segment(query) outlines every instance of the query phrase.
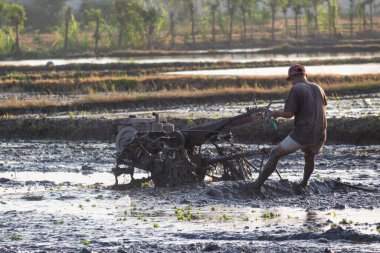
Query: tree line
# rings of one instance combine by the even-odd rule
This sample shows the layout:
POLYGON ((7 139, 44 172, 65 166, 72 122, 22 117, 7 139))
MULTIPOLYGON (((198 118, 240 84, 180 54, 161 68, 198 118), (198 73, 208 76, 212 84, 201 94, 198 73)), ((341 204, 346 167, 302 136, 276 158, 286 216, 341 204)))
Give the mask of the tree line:
POLYGON ((42 33, 53 33, 55 38, 52 49, 68 52, 92 49, 96 51, 103 49, 175 49, 178 44, 185 44, 196 49, 196 43, 206 42, 213 46, 216 42, 223 42, 230 47, 236 41, 247 43, 264 37, 268 40, 274 41, 279 39, 323 36, 334 37, 342 36, 342 25, 339 20, 345 19, 349 21, 349 36, 354 36, 358 33, 374 31, 374 17, 375 9, 380 5, 378 0, 346 0, 349 5, 344 12, 337 0, 114 0, 110 1, 94 0, 82 0, 80 10, 74 10, 63 0, 33 0, 17 3, 0 0, 0 54, 13 53, 20 53, 23 49, 20 40, 20 32, 33 33, 33 43, 43 45, 42 33))

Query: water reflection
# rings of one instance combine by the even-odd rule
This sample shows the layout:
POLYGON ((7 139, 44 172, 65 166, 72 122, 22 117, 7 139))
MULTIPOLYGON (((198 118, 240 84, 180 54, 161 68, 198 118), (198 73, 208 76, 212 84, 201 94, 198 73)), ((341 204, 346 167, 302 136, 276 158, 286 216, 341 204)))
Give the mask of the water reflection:
MULTIPOLYGON (((252 68, 230 69, 207 70, 193 71, 168 72, 164 74, 173 75, 181 75, 204 76, 282 76, 286 77, 288 69, 288 67, 268 67, 264 68, 252 68)), ((306 67, 307 73, 313 75, 353 75, 376 74, 380 74, 380 63, 366 63, 364 64, 348 64, 317 66, 310 66, 306 67)))
POLYGON ((223 61, 238 63, 258 62, 275 61, 302 61, 321 60, 344 59, 358 58, 367 59, 378 57, 380 57, 380 52, 370 53, 361 52, 355 53, 316 53, 312 54, 308 53, 300 54, 257 54, 253 48, 250 52, 247 48, 245 51, 240 50, 230 51, 231 53, 224 54, 206 55, 202 52, 186 53, 184 55, 172 56, 157 56, 135 57, 128 57, 124 58, 116 57, 102 57, 98 58, 94 57, 71 59, 52 59, 26 60, 16 60, 0 61, 0 66, 4 66, 8 65, 13 66, 22 66, 26 65, 33 66, 44 66, 48 61, 52 61, 56 66, 60 65, 77 64, 99 64, 122 63, 147 64, 172 63, 176 62, 187 63, 196 63, 207 62, 211 63, 223 61))

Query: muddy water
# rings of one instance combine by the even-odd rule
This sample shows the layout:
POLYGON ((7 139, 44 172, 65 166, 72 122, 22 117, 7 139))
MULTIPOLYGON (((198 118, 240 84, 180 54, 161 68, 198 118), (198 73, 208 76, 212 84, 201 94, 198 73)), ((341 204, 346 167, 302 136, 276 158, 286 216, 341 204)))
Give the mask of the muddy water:
POLYGON ((139 57, 117 58, 109 57, 91 58, 63 59, 52 59, 30 60, 4 61, 0 61, 0 66, 10 65, 11 66, 23 66, 27 65, 32 66, 44 66, 48 61, 52 61, 56 65, 81 64, 99 64, 122 63, 147 64, 173 63, 178 62, 187 63, 216 62, 225 61, 237 63, 259 62, 274 61, 300 61, 321 60, 344 59, 358 58, 369 59, 376 57, 380 57, 380 53, 336 53, 332 54, 328 53, 310 54, 291 54, 287 55, 281 54, 254 54, 262 49, 243 49, 239 50, 231 50, 230 53, 210 55, 204 55, 207 51, 199 51, 189 52, 185 55, 177 56, 159 56, 139 57))
MULTIPOLYGON (((150 187, 120 191, 108 189, 114 178, 108 171, 114 166, 112 155, 115 151, 113 144, 94 142, 58 142, 42 141, 26 142, 16 141, 0 144, 0 252, 11 252, 26 251, 31 252, 50 251, 59 252, 78 251, 82 249, 112 252, 174 252, 183 251, 192 252, 199 251, 266 252, 270 249, 274 252, 320 252, 328 248, 337 252, 380 252, 380 235, 376 228, 380 225, 380 146, 327 146, 317 160, 317 167, 310 185, 304 195, 295 195, 289 188, 292 182, 300 179, 303 165, 301 153, 293 154, 280 162, 279 171, 285 180, 280 181, 275 173, 266 184, 260 196, 249 191, 251 182, 222 182, 196 186, 167 189, 155 189, 150 187), (342 181, 377 190, 377 192, 369 192, 347 188, 335 188, 333 184, 335 177, 340 177, 342 181)), ((258 158, 253 157, 250 162, 258 164, 258 158)), ((147 176, 141 172, 138 177, 147 176)))
MULTIPOLYGON (((267 67, 265 68, 252 68, 230 69, 206 70, 192 71, 188 71, 168 72, 164 74, 173 75, 210 76, 286 76, 289 67, 267 67)), ((367 63, 363 64, 347 64, 316 66, 307 66, 307 73, 313 75, 359 75, 380 73, 380 64, 376 63, 367 63)))

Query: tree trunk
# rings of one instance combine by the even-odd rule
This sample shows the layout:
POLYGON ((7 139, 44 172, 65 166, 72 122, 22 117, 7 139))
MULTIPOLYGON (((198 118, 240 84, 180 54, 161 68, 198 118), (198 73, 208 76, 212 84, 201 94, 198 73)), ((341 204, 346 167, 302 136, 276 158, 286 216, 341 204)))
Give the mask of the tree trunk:
POLYGON ((328 18, 329 34, 331 38, 332 35, 332 24, 333 26, 332 21, 332 8, 330 0, 328 2, 328 18))
POLYGON ((119 50, 121 48, 122 42, 124 35, 124 22, 120 21, 119 35, 118 38, 118 46, 119 50))
POLYGON ((353 0, 351 0, 350 3, 350 36, 353 37, 353 31, 354 15, 354 5, 353 0))
POLYGON ((370 13, 370 30, 373 31, 373 3, 374 5, 373 1, 369 3, 370 13))
POLYGON ((233 18, 234 14, 231 10, 229 13, 230 18, 229 21, 229 45, 231 48, 233 36, 233 18))
POLYGON ((15 44, 16 48, 16 52, 19 53, 20 51, 19 35, 19 24, 18 24, 15 26, 16 38, 15 44))
POLYGON ((242 14, 243 14, 243 39, 245 43, 247 39, 246 33, 247 34, 246 19, 246 13, 244 10, 242 14))
POLYGON ((315 35, 316 37, 319 36, 319 32, 318 17, 318 2, 315 0, 313 1, 314 5, 314 23, 315 35))
POLYGON ((194 7, 195 6, 191 5, 190 16, 191 14, 191 28, 192 42, 192 46, 194 49, 195 45, 195 18, 194 16, 195 12, 194 7))
POLYGON ((288 24, 287 9, 285 8, 283 9, 283 13, 285 20, 285 29, 284 33, 286 39, 287 36, 288 30, 288 24))
POLYGON ((96 27, 94 36, 95 38, 95 52, 99 51, 98 50, 98 46, 100 38, 99 32, 100 26, 100 20, 98 17, 96 20, 96 27))
POLYGON ((170 11, 170 26, 171 42, 171 49, 174 49, 175 47, 175 29, 174 12, 172 11, 170 11))
POLYGON ((156 28, 155 24, 155 20, 152 20, 150 24, 148 24, 148 28, 147 45, 147 49, 152 50, 155 48, 154 41, 154 33, 156 28))
POLYGON ((366 17, 365 8, 365 4, 363 3, 361 7, 361 9, 363 20, 363 31, 366 31, 366 23, 367 25, 366 17))
POLYGON ((68 43, 68 34, 69 24, 69 20, 65 20, 65 25, 64 40, 64 49, 65 53, 67 51, 68 43))
POLYGON ((275 8, 273 7, 271 7, 272 16, 271 20, 272 20, 271 24, 272 22, 272 27, 271 31, 272 37, 272 41, 275 41, 275 33, 274 35, 275 29, 275 8))
POLYGON ((216 12, 217 11, 213 10, 211 16, 212 14, 212 42, 215 42, 216 40, 216 33, 215 20, 216 12))
POLYGON ((250 34, 251 40, 254 40, 254 24, 252 20, 250 22, 250 34))
POLYGON ((295 12, 295 35, 297 39, 299 37, 298 28, 298 12, 295 12))

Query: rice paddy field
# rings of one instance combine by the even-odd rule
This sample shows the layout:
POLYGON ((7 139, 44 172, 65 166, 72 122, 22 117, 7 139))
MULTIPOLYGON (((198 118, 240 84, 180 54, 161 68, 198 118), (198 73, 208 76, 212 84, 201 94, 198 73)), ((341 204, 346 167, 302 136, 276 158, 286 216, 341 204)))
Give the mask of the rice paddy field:
MULTIPOLYGON (((269 56, 267 49, 212 52, 190 52, 180 55, 125 56, 117 58, 89 59, 57 59, 6 61, 0 62, 0 199, 0 252, 342 252, 380 252, 380 76, 378 62, 379 52, 375 48, 370 52, 351 51, 339 54, 324 52, 318 55, 306 52, 302 55, 271 52, 269 56), (130 115, 150 117, 155 111, 181 129, 243 113, 246 107, 265 106, 272 101, 271 109, 281 109, 291 86, 285 80, 288 66, 296 61, 304 64, 310 71, 308 78, 322 86, 328 96, 328 140, 322 153, 317 157, 316 168, 309 185, 301 196, 293 190, 294 184, 301 179, 303 170, 303 156, 299 151, 280 160, 281 181, 274 173, 263 187, 262 195, 258 195, 251 190, 252 181, 212 182, 206 180, 203 184, 170 188, 155 188, 151 183, 124 190, 113 189, 114 177, 111 171, 115 164, 115 138, 119 123, 130 115), (45 65, 50 60, 54 65, 45 65)), ((240 126, 233 130, 235 141, 248 150, 260 145, 271 148, 292 130, 292 121, 279 120, 275 131, 265 121, 255 125, 240 126)), ((136 178, 148 176, 144 171, 137 170, 136 178)), ((259 157, 250 157, 249 162, 259 164, 259 157)), ((126 176, 122 181, 130 182, 126 176)))

